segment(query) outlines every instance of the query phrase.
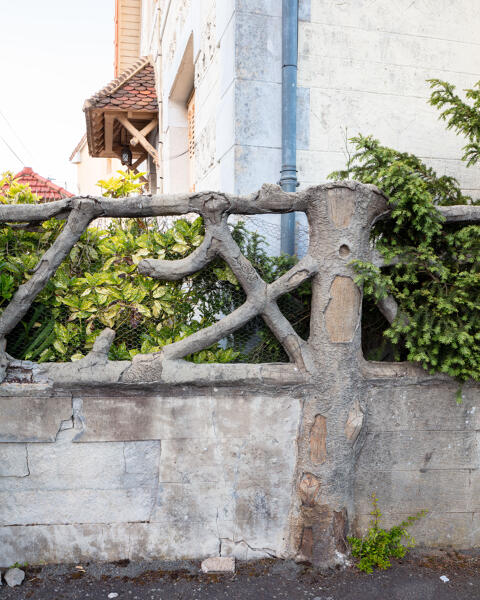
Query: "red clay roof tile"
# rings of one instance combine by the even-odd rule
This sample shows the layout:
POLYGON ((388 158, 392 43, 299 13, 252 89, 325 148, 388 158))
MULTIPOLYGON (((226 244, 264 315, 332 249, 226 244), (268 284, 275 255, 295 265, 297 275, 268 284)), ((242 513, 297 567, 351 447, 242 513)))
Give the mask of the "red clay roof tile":
POLYGON ((15 179, 20 183, 29 185, 31 191, 39 196, 42 201, 52 201, 61 199, 67 197, 73 197, 74 195, 62 187, 55 184, 50 180, 41 176, 29 167, 24 167, 20 172, 15 175, 15 179))
POLYGON ((155 85, 155 75, 153 65, 148 57, 144 57, 138 61, 129 69, 122 74, 85 102, 84 109, 95 108, 105 108, 109 106, 119 108, 131 109, 131 103, 126 100, 137 102, 149 98, 149 109, 153 112, 158 110, 158 104, 155 85))

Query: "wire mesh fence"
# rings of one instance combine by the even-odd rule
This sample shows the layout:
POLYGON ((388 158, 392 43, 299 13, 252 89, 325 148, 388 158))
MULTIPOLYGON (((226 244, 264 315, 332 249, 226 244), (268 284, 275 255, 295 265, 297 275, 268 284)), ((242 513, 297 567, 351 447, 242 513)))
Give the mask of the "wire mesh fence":
MULTIPOLYGON (((161 351, 162 347, 211 325, 243 304, 246 296, 229 266, 218 257, 202 270, 180 281, 161 281, 139 274, 137 263, 146 258, 179 259, 189 255, 204 239, 203 219, 193 216, 180 219, 121 219, 98 223, 86 231, 22 320, 7 338, 7 352, 13 357, 41 362, 77 360, 90 352, 98 332, 109 326, 117 332, 108 357, 115 360, 130 360, 135 354, 161 351)), ((0 227, 0 312, 6 306, 18 286, 27 279, 43 253, 52 243, 63 227, 63 223, 52 220, 44 223, 35 230, 17 230, 7 227, 0 227)), ((277 218, 248 217, 230 224, 233 237, 243 253, 268 284, 286 272, 296 262, 296 258, 278 254, 280 235, 280 215, 272 215, 277 218)), ((289 357, 260 317, 257 317, 213 346, 185 358, 196 362, 287 362, 289 357)), ((310 314, 311 284, 305 281, 298 289, 279 298, 279 308, 301 337, 308 337, 310 314)), ((299 230, 308 240, 308 229, 299 230)))

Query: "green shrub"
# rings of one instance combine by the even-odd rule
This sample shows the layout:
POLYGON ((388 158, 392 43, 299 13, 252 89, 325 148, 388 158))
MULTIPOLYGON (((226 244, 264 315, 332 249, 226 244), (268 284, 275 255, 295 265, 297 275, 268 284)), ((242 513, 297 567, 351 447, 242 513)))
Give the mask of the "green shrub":
MULTIPOLYGON (((178 219, 165 228, 155 219, 134 219, 114 219, 104 228, 89 227, 40 294, 23 320, 8 337, 7 351, 15 357, 39 362, 75 360, 83 357, 92 348, 95 338, 103 328, 110 327, 117 332, 109 354, 111 359, 129 360, 139 352, 146 353, 159 351, 165 345, 181 339, 216 322, 222 315, 229 314, 244 302, 245 295, 229 266, 219 257, 197 273, 178 282, 161 281, 139 274, 137 264, 145 258, 181 259, 193 251, 204 241, 203 219, 178 219)), ((4 309, 18 286, 27 280, 42 254, 53 242, 65 224, 53 219, 40 225, 38 231, 16 230, 8 226, 0 226, 0 312, 4 309)), ((263 362, 287 360, 284 350, 259 316, 223 341, 185 358, 195 362, 263 362)), ((267 282, 273 281, 294 265, 296 258, 286 256, 270 257, 264 237, 249 231, 242 222, 231 229, 232 235, 242 251, 267 282)), ((308 332, 309 316, 310 286, 308 282, 279 300, 279 306, 301 334, 308 332)), ((119 194, 127 194, 140 190, 137 178, 127 173, 102 183, 104 195, 115 197, 119 194)), ((38 200, 26 186, 20 186, 7 174, 4 184, 10 185, 3 193, 2 202, 34 202, 38 200)))
POLYGON ((386 569, 391 566, 390 558, 404 558, 408 548, 412 548, 415 544, 414 538, 407 532, 407 528, 420 518, 426 515, 427 511, 421 511, 414 516, 410 516, 399 524, 389 529, 380 528, 381 513, 378 507, 378 500, 375 494, 372 494, 372 500, 373 508, 371 512, 372 518, 368 532, 362 539, 352 536, 348 537, 352 555, 359 560, 355 563, 358 569, 367 573, 372 573, 374 568, 386 569))

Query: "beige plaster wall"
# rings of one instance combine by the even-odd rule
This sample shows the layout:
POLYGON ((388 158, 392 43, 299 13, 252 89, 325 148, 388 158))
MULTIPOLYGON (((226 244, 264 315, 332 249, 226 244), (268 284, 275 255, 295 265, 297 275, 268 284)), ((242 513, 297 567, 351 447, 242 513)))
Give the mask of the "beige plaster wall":
POLYGON ((91 157, 88 152, 87 144, 85 143, 81 148, 75 158, 77 181, 77 193, 80 195, 99 195, 102 191, 96 184, 101 179, 107 179, 116 175, 116 170, 124 170, 119 159, 97 158, 91 157))

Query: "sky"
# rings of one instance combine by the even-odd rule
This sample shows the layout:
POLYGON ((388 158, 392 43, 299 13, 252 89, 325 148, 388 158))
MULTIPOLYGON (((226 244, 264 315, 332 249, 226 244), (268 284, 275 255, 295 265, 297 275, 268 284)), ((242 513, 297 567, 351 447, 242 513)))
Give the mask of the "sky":
POLYGON ((17 172, 25 166, 31 167, 40 174, 73 192, 77 192, 75 166, 69 162, 69 156, 85 131, 85 117, 82 109, 84 101, 113 79, 114 41, 114 0, 0 0, 0 173, 6 170, 17 172))

